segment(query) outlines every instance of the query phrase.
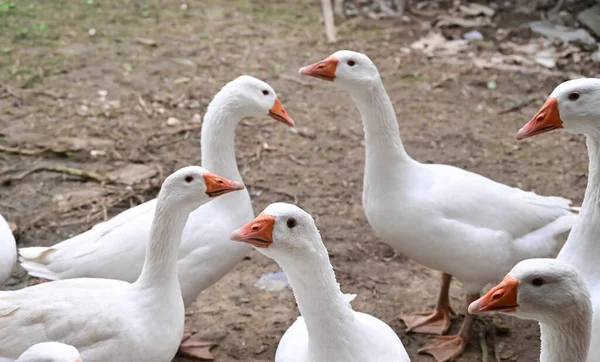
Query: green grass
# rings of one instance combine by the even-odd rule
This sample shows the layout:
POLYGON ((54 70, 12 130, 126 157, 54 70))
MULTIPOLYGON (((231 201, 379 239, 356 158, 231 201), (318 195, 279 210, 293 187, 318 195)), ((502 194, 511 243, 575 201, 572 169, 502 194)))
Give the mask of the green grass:
POLYGON ((2 17, 8 14, 10 10, 14 8, 16 6, 15 2, 12 1, 0 0, 0 17, 2 17))
MULTIPOLYGON (((48 75, 67 72, 99 60, 94 55, 112 48, 121 53, 130 46, 136 46, 136 38, 140 37, 166 40, 190 38, 199 42, 209 42, 216 38, 215 25, 223 21, 230 21, 232 16, 252 16, 254 20, 268 25, 274 22, 290 24, 290 29, 319 21, 320 13, 311 0, 301 0, 294 6, 273 1, 245 0, 186 0, 187 7, 182 7, 181 1, 139 0, 0 0, 0 83, 6 82, 16 87, 34 87, 43 82, 48 75), (96 33, 89 34, 92 27, 96 33)), ((124 72, 135 72, 136 65, 135 59, 123 59, 120 66, 124 72)), ((144 51, 154 51, 148 47, 144 51)))

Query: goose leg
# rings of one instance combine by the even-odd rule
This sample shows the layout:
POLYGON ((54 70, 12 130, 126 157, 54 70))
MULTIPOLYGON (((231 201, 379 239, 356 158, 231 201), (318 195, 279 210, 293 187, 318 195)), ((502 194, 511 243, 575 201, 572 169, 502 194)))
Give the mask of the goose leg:
POLYGON ((185 328, 183 338, 178 351, 177 354, 179 356, 198 361, 214 360, 215 358, 209 350, 217 345, 212 342, 199 341, 191 340, 191 336, 195 333, 192 331, 185 328))
POLYGON ((451 324, 450 314, 455 314, 450 305, 449 294, 449 289, 452 278, 451 274, 442 273, 442 282, 439 297, 435 311, 403 315, 399 317, 407 326, 407 331, 410 332, 442 335, 446 333, 451 324))
MULTIPOLYGON (((449 336, 442 336, 436 337, 436 341, 421 348, 417 353, 424 353, 432 355, 437 362, 453 361, 454 360, 463 353, 471 337, 475 316, 467 313, 464 321, 458 334, 449 336)), ((477 294, 468 294, 466 298, 467 306, 471 303, 479 298, 480 294, 476 293, 477 294)))

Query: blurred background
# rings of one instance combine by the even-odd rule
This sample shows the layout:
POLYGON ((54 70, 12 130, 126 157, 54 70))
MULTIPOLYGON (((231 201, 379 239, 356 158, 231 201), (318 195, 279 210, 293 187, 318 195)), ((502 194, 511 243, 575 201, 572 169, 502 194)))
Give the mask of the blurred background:
MULTIPOLYGON (((587 162, 583 138, 558 132, 517 143, 513 134, 530 119, 556 85, 566 79, 600 75, 600 2, 589 0, 514 0, 486 1, 346 0, 324 1, 280 0, 133 1, 69 0, 0 0, 0 212, 11 222, 21 246, 53 244, 125 209, 154 197, 163 178, 177 168, 200 161, 199 137, 205 108, 222 85, 244 73, 270 82, 298 127, 290 130, 268 118, 244 120, 237 129, 236 151, 240 168, 257 212, 274 201, 295 202, 316 217, 343 291, 359 294, 353 307, 385 320, 400 335, 414 361, 433 361, 430 356, 417 356, 416 350, 428 340, 424 335, 406 335, 399 314, 433 307, 440 282, 437 273, 416 264, 375 239, 364 218, 361 203, 364 150, 361 120, 350 98, 326 82, 300 77, 296 70, 343 48, 367 53, 377 65, 398 114, 403 140, 409 153, 419 161, 451 164, 486 175, 498 181, 541 193, 564 196, 580 203, 587 180, 587 162)), ((198 329, 200 337, 220 343, 213 351, 218 361, 272 361, 279 338, 298 314, 293 296, 274 263, 254 252, 232 273, 198 298, 195 306, 188 311, 187 324, 198 329)), ((478 321, 476 337, 459 361, 533 361, 540 351, 537 324, 495 315, 478 321)), ((451 300, 457 312, 465 314, 461 285, 454 281, 451 300)), ((36 282, 17 269, 7 287, 16 288, 36 282)))

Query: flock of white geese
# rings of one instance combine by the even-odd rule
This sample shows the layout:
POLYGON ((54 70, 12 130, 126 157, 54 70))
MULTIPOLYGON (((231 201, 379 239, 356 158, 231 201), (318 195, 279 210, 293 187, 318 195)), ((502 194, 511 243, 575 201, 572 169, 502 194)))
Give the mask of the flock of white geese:
MULTIPOLYGON (((411 361, 398 336, 383 320, 351 309, 353 295, 343 294, 312 216, 293 204, 273 203, 255 218, 248 191, 244 188, 234 153, 235 128, 242 118, 270 116, 292 127, 294 123, 269 85, 251 76, 241 76, 223 87, 208 106, 201 133, 201 167, 191 166, 178 170, 165 179, 157 198, 128 210, 79 235, 50 247, 29 247, 18 250, 20 263, 31 275, 53 281, 18 290, 0 292, 0 362, 96 362, 133 361, 170 362, 177 353, 193 359, 211 358, 211 343, 189 339, 191 331, 184 331, 185 308, 203 291, 233 269, 252 247, 278 263, 290 281, 301 316, 283 335, 276 351, 275 362, 400 362, 411 361)), ((562 128, 571 133, 586 134, 589 157, 589 178, 582 209, 571 208, 570 201, 560 197, 546 197, 501 184, 477 174, 447 165, 420 163, 409 156, 403 146, 394 109, 374 63, 364 54, 343 50, 300 70, 301 74, 329 81, 352 97, 364 122, 366 155, 362 204, 369 223, 380 239, 422 265, 443 272, 436 310, 400 316, 411 332, 441 335, 418 351, 432 355, 438 361, 453 361, 463 352, 471 336, 475 314, 497 312, 538 321, 541 329, 541 362, 600 362, 600 79, 584 78, 559 84, 536 115, 516 135, 520 139, 562 128), (444 335, 450 326, 449 286, 454 275, 465 287, 468 312, 458 335, 444 335), (501 281, 485 295, 479 295, 484 286, 501 281)), ((16 243, 6 222, 0 216, 0 285, 9 278, 17 257, 16 243)))

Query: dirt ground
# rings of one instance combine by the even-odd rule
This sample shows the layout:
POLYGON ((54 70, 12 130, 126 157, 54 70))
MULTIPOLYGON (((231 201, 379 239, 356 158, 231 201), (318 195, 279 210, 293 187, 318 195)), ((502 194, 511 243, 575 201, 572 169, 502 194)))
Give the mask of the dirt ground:
MULTIPOLYGON (((418 161, 450 164, 483 174, 498 181, 549 195, 561 195, 580 203, 588 175, 584 140, 559 132, 517 143, 514 132, 534 114, 552 88, 568 74, 522 73, 479 69, 466 60, 425 56, 400 50, 422 35, 418 16, 408 25, 398 20, 378 21, 357 19, 343 23, 338 29, 342 40, 336 45, 325 44, 317 2, 305 0, 217 0, 178 2, 133 0, 24 1, 0 3, 0 212, 19 226, 19 246, 50 245, 82 231, 128 207, 154 197, 163 178, 177 168, 199 162, 200 123, 195 121, 222 85, 241 74, 251 74, 272 84, 301 132, 295 134, 268 118, 244 121, 238 128, 236 145, 239 165, 252 196, 256 213, 274 201, 295 202, 316 217, 343 291, 359 294, 353 308, 375 315, 390 324, 402 339, 413 361, 434 361, 415 352, 429 337, 407 333, 398 315, 434 306, 439 285, 439 274, 409 260, 376 239, 362 214, 361 199, 364 153, 362 127, 359 115, 349 97, 323 81, 299 78, 297 70, 344 47, 366 53, 376 62, 397 112, 406 150, 418 161), (105 173, 134 184, 99 182, 105 173), (507 113, 502 112, 524 99, 532 99, 527 105, 507 113), (65 168, 97 172, 79 177, 65 168), (491 79, 497 83, 495 90, 486 86, 491 79)), ((218 361, 272 361, 279 338, 298 314, 291 290, 271 293, 252 286, 262 273, 277 271, 278 265, 253 251, 233 272, 200 296, 186 320, 202 337, 219 343, 213 351, 218 361)), ((475 337, 460 361, 535 361, 539 352, 538 327, 533 323, 500 316, 485 317, 477 324, 475 337)), ((456 280, 452 288, 452 305, 461 314, 465 314, 464 295, 456 280)), ((29 280, 19 268, 7 288, 20 288, 29 280)), ((452 333, 458 330, 463 315, 453 322, 452 333)))

